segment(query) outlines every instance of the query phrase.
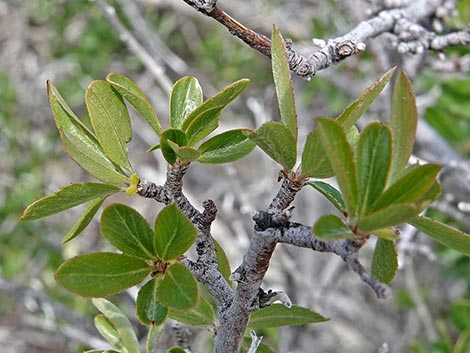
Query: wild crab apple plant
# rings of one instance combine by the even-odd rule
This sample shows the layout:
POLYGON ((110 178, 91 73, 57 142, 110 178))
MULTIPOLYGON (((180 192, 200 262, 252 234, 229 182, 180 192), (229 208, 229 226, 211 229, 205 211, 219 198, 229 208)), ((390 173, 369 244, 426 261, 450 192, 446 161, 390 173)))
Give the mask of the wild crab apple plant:
MULTIPOLYGON (((269 347, 245 335, 247 329, 296 325, 326 321, 324 317, 310 309, 293 306, 283 293, 260 289, 276 244, 283 243, 338 255, 381 297, 387 296, 397 269, 396 239, 400 236, 396 226, 407 222, 448 247, 470 256, 470 237, 454 228, 420 215, 439 196, 440 186, 437 177, 441 167, 435 164, 407 165, 412 150, 417 120, 415 101, 409 81, 403 72, 398 73, 394 84, 390 122, 372 122, 360 133, 354 125, 391 79, 395 69, 391 69, 369 87, 335 119, 318 117, 316 128, 307 136, 299 164, 297 158, 298 133, 293 91, 283 39, 275 27, 272 36, 272 62, 274 82, 280 110, 280 121, 268 121, 256 130, 240 129, 226 131, 207 138, 218 127, 221 111, 242 92, 248 83, 246 79, 235 82, 205 101, 197 78, 188 76, 177 81, 172 89, 169 107, 170 128, 163 130, 157 116, 148 99, 136 84, 122 74, 110 73, 105 80, 92 81, 86 92, 85 99, 92 127, 92 131, 76 116, 51 82, 46 84, 51 107, 65 150, 73 160, 102 183, 73 183, 35 202, 25 210, 22 220, 35 220, 87 202, 86 209, 62 241, 71 241, 85 229, 106 199, 118 192, 152 198, 166 206, 157 216, 153 227, 135 210, 123 204, 111 204, 102 211, 100 222, 101 233, 118 252, 99 252, 77 256, 64 262, 56 272, 56 281, 71 292, 92 298, 100 313, 95 320, 96 327, 118 352, 140 353, 139 343, 128 319, 113 303, 101 298, 123 291, 131 286, 140 285, 136 302, 136 313, 142 324, 150 326, 145 350, 150 353, 157 344, 162 325, 167 317, 191 325, 215 325, 214 352, 236 352, 251 345, 252 351, 273 352, 269 347), (266 209, 255 214, 253 237, 240 266, 232 273, 223 250, 212 237, 210 228, 217 211, 214 201, 206 200, 201 213, 187 200, 182 190, 184 174, 193 163, 219 164, 232 162, 249 154, 257 146, 282 167, 280 189, 266 209), (160 150, 168 165, 166 181, 161 185, 140 179, 129 160, 126 147, 132 136, 131 124, 125 101, 131 104, 149 124, 160 141, 149 150, 160 150), (290 221, 290 205, 302 187, 313 187, 328 199, 339 212, 320 217, 311 228, 290 221), (373 237, 377 238, 370 275, 357 259, 357 251, 373 237), (335 176, 340 190, 321 180, 335 176), (184 254, 193 245, 197 258, 192 259, 184 254), (280 299, 284 305, 272 303, 280 299)), ((184 352, 181 348, 174 347, 169 352, 184 352)))

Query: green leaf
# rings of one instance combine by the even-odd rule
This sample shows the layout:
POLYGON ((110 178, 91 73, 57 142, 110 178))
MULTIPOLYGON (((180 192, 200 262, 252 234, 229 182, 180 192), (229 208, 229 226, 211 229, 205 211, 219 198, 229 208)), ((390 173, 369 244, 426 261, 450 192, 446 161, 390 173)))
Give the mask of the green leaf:
POLYGON ((399 236, 399 233, 394 230, 395 229, 388 227, 390 228, 386 228, 378 229, 374 230, 374 235, 382 239, 389 240, 397 240, 399 236))
POLYGON ((297 306, 293 306, 288 308, 281 304, 273 304, 252 313, 248 325, 249 328, 254 329, 264 329, 270 327, 292 326, 296 326, 327 321, 330 320, 309 309, 297 306))
POLYGON ((181 255, 194 243, 197 233, 196 229, 190 221, 178 208, 175 204, 171 204, 162 209, 155 222, 155 230, 154 245, 158 255, 161 260, 165 261, 177 259, 181 255))
POLYGON ((97 299, 92 299, 93 304, 110 322, 114 327, 118 333, 120 338, 124 345, 124 346, 128 353, 139 353, 140 351, 139 344, 135 333, 130 322, 126 316, 119 308, 109 301, 105 299, 97 299))
MULTIPOLYGON (((241 353, 248 353, 251 345, 252 339, 250 336, 245 336, 243 339, 242 346, 240 352, 241 353)), ((256 353, 275 353, 275 351, 273 350, 268 346, 262 342, 261 342, 256 351, 256 353)))
POLYGON ((88 87, 85 96, 85 100, 91 122, 97 138, 107 157, 119 166, 130 171, 132 170, 128 159, 126 143, 130 141, 132 133, 131 128, 130 119, 127 108, 122 97, 113 87, 109 82, 98 80, 92 82, 88 87))
POLYGON ((206 141, 199 146, 198 150, 201 154, 196 161, 202 163, 218 164, 232 162, 238 160, 250 153, 254 148, 257 145, 244 134, 242 129, 236 129, 227 131, 226 131, 211 138, 206 141))
POLYGON ((229 278, 230 278, 231 272, 230 265, 228 259, 224 250, 218 242, 214 239, 213 240, 216 253, 216 257, 219 269, 222 275, 229 284, 231 282, 229 278))
POLYGON ((113 204, 105 208, 101 216, 100 228, 103 235, 114 247, 126 254, 147 260, 158 258, 154 247, 154 232, 143 216, 140 215, 137 211, 130 207, 122 204, 113 204))
POLYGON ((204 112, 213 108, 217 107, 221 110, 238 96, 245 88, 250 81, 247 79, 242 79, 231 84, 226 87, 221 91, 215 95, 209 98, 201 104, 189 114, 182 124, 181 126, 182 130, 186 131, 193 121, 204 112))
POLYGON ((188 311, 184 311, 180 310, 170 309, 168 316, 173 319, 185 324, 194 326, 205 325, 210 325, 214 323, 214 310, 210 304, 205 298, 201 296, 197 305, 197 306, 188 311))
POLYGON ((113 346, 120 350, 124 347, 124 345, 119 336, 119 334, 110 321, 102 314, 99 314, 95 316, 94 322, 95 326, 98 330, 102 336, 104 338, 113 346))
POLYGON ((187 76, 178 80, 173 87, 170 98, 170 126, 173 128, 182 128, 184 122, 190 113, 196 109, 203 101, 203 93, 198 81, 195 77, 187 76))
POLYGON ((325 182, 319 181, 315 181, 313 182, 308 182, 307 184, 313 187, 329 200, 333 205, 336 208, 343 213, 345 210, 345 206, 344 201, 340 192, 335 188, 329 184, 325 182))
POLYGON ((279 163, 284 168, 287 170, 292 170, 296 162, 296 144, 295 139, 288 127, 279 122, 270 121, 265 123, 255 132, 250 132, 247 136, 253 141, 267 154, 275 161, 279 163))
POLYGON ((308 177, 323 178, 327 178, 335 175, 330 164, 324 148, 321 142, 320 133, 319 129, 315 128, 307 137, 305 145, 302 154, 302 176, 308 177))
POLYGON ((184 163, 188 163, 194 161, 200 156, 200 152, 197 150, 193 148, 186 146, 181 147, 176 143, 170 140, 167 140, 167 142, 170 147, 175 153, 179 161, 184 164, 184 163))
POLYGON ((144 261, 134 257, 122 254, 99 252, 75 257, 67 261, 60 266, 56 272, 55 276, 56 280, 60 285, 74 293, 86 297, 102 297, 120 292, 142 281, 150 272, 153 269, 144 261))
POLYGON ((62 240, 62 245, 73 239, 81 233, 88 225, 92 220, 99 209, 103 203, 106 197, 102 197, 89 201, 84 211, 80 217, 73 226, 67 233, 62 240))
POLYGON ((191 124, 185 130, 188 137, 188 145, 193 146, 201 140, 207 136, 219 126, 220 111, 222 110, 223 106, 217 106, 201 112, 201 114, 194 118, 191 124))
POLYGON ((367 215, 359 217, 359 221, 358 226, 361 232, 366 233, 373 232, 376 230, 404 223, 416 216, 423 210, 421 208, 413 204, 393 204, 373 212, 367 215))
POLYGON ((350 239, 357 237, 355 235, 348 226, 342 219, 335 215, 331 214, 327 214, 319 218, 315 223, 313 230, 316 237, 325 240, 350 239))
POLYGON ((338 123, 345 128, 351 127, 362 115, 367 109, 375 100, 380 93, 391 78, 396 68, 394 67, 386 72, 379 80, 375 82, 362 92, 359 98, 348 106, 340 115, 337 119, 338 123))
POLYGON ((164 329, 164 325, 159 325, 161 326, 150 326, 148 332, 146 342, 146 353, 152 353, 156 352, 158 346, 158 342, 162 333, 164 329))
POLYGON ((470 235, 450 226, 429 218, 420 216, 412 219, 408 223, 420 230, 444 245, 460 252, 470 257, 470 235))
POLYGON ((442 167, 434 164, 427 164, 425 165, 412 166, 405 170, 405 174, 387 189, 383 193, 369 209, 371 213, 394 204, 413 203, 421 199, 436 182, 437 175, 442 167))
POLYGON ((323 118, 317 120, 319 126, 320 136, 330 163, 333 169, 343 196, 349 218, 355 216, 357 211, 358 195, 358 184, 354 154, 351 146, 348 142, 344 131, 340 125, 334 120, 323 118))
POLYGON ((175 152, 168 142, 171 141, 175 143, 179 146, 187 146, 187 141, 186 134, 182 130, 176 129, 168 129, 163 132, 161 136, 160 147, 163 155, 166 161, 170 164, 175 163, 177 156, 175 152))
POLYGON ((406 166, 412 152, 417 123, 417 111, 415 99, 409 79, 403 71, 400 71, 394 85, 391 116, 391 125, 393 141, 393 152, 391 166, 391 175, 390 181, 395 181, 398 177, 400 173, 406 166))
POLYGON ((371 267, 371 273, 374 278, 378 281, 383 283, 390 284, 394 279, 398 269, 398 256, 394 241, 378 238, 374 251, 371 267))
POLYGON ((150 280, 139 290, 136 303, 136 309, 137 315, 140 321, 145 325, 160 325, 164 322, 166 318, 168 313, 168 309, 160 303, 157 299, 157 289, 160 283, 160 278, 154 278, 150 280))
POLYGON ((189 310, 197 305, 199 298, 198 288, 196 280, 188 269, 180 263, 173 263, 167 270, 157 290, 157 297, 160 303, 171 309, 182 310, 189 310))
POLYGON ((63 211, 76 206, 95 199, 113 194, 122 190, 119 187, 112 185, 97 183, 75 183, 64 187, 55 193, 44 197, 36 201, 27 207, 21 217, 21 220, 33 220, 49 216, 63 211))
POLYGON ((111 83, 114 88, 123 97, 139 112, 158 135, 161 135, 161 126, 158 117, 149 100, 139 87, 127 77, 118 73, 109 73, 106 78, 107 81, 111 83))
POLYGON ((284 45, 284 41, 277 27, 273 25, 271 53, 272 63, 272 68, 274 81, 282 123, 289 128, 296 142, 297 140, 297 116, 295 106, 294 94, 292 84, 289 65, 286 50, 284 45))
POLYGON ((388 127, 380 123, 370 123, 360 135, 356 156, 359 190, 359 215, 366 214, 368 210, 381 194, 385 187, 389 171, 392 154, 392 138, 391 133, 388 127))
POLYGON ((47 81, 47 87, 50 104, 54 117, 55 122, 57 126, 65 149, 68 155, 85 170, 98 179, 111 184, 118 184, 126 181, 127 177, 122 173, 116 170, 115 166, 104 153, 96 138, 83 123, 79 120, 68 106, 63 98, 51 82, 47 81))
POLYGON ((185 353, 187 352, 183 349, 179 347, 174 347, 170 348, 167 352, 168 353, 185 353))

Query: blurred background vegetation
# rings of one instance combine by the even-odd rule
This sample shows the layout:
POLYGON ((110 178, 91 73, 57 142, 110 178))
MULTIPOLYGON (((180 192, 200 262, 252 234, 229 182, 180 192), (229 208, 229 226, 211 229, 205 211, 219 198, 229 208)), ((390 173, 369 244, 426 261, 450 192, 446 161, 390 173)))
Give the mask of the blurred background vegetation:
MULTIPOLYGON (((167 125, 168 87, 181 76, 194 74, 200 81, 207 97, 243 76, 251 79, 250 86, 222 117, 222 129, 259 126, 265 120, 277 117, 269 60, 241 43, 215 22, 197 13, 181 1, 135 0, 96 1, 80 0, 0 0, 0 345, 3 353, 80 352, 84 349, 106 347, 91 323, 96 312, 88 300, 71 295, 56 285, 53 275, 62 260, 91 249, 105 249, 96 222, 80 238, 64 246, 60 244, 62 237, 78 216, 80 210, 32 223, 19 223, 18 219, 27 204, 72 182, 88 180, 88 176, 64 154, 48 106, 44 80, 51 79, 77 114, 87 120, 83 93, 91 80, 102 79, 111 71, 122 72, 140 85, 154 104, 161 120, 167 125), (110 5, 116 12, 106 12, 110 5)), ((330 322, 309 327, 285 328, 260 332, 278 352, 407 352, 470 353, 470 258, 439 247, 411 229, 404 229, 399 247, 401 264, 392 299, 379 302, 339 258, 281 246, 275 256, 264 287, 285 290, 297 304, 309 307, 331 318, 330 322)), ((370 83, 392 65, 401 65, 413 79, 421 120, 415 152, 417 157, 446 164, 442 179, 444 189, 443 196, 432 211, 434 216, 453 224, 466 232, 470 231, 470 84, 468 75, 447 70, 435 55, 399 58, 382 38, 369 43, 367 52, 320 73, 309 82, 294 78, 301 137, 312 129, 316 116, 335 116, 370 83)), ((187 177, 186 191, 197 206, 206 198, 215 199, 219 209, 214 235, 226 249, 233 269, 237 266, 250 237, 252 211, 266 206, 274 193, 278 168, 257 151, 244 160, 225 167, 194 166, 187 177)), ((274 22, 300 51, 312 51, 311 37, 330 38, 346 32, 363 19, 366 3, 358 0, 324 1, 255 1, 223 2, 221 6, 247 26, 268 36, 274 22)), ((160 183, 166 169, 160 157, 144 151, 157 141, 140 120, 134 120, 134 136, 130 155, 139 174, 160 183)), ((306 190, 296 203, 295 219, 309 225, 329 207, 312 191, 306 190)), ((159 206, 151 202, 117 197, 112 202, 130 202, 153 221, 159 206)), ((386 118, 390 95, 386 92, 367 114, 365 120, 386 118)), ((448 20, 451 26, 469 25, 470 2, 460 1, 458 16, 448 20)), ((195 352, 209 351, 206 344, 211 332, 199 329, 194 331, 195 352)), ((133 291, 113 299, 127 309, 133 319, 133 291)), ((447 50, 447 61, 458 60, 468 53, 468 47, 447 50)), ((172 344, 171 330, 167 330, 163 344, 172 344)), ((370 257, 370 248, 364 250, 364 262, 370 257)))

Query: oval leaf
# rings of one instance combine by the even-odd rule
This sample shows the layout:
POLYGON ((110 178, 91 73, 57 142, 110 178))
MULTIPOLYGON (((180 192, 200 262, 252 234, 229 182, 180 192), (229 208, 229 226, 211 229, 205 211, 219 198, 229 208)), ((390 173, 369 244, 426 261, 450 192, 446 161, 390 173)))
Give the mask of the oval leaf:
POLYGON ((112 84, 114 88, 123 97, 139 112, 158 135, 161 135, 161 126, 158 117, 149 100, 139 87, 127 77, 118 73, 111 73, 107 75, 106 80, 112 84))
POLYGON ((199 298, 197 282, 191 273, 186 267, 179 263, 175 263, 168 268, 157 290, 157 299, 165 306, 171 309, 182 310, 188 310, 196 306, 199 298))
POLYGON ((177 144, 171 140, 167 140, 167 142, 170 147, 176 155, 179 161, 183 164, 191 162, 195 160, 200 156, 200 152, 197 150, 193 148, 186 146, 181 147, 177 144))
POLYGON ((366 214, 368 209, 376 200, 380 195, 386 186, 392 155, 392 138, 391 133, 388 127, 380 123, 370 123, 360 135, 356 156, 357 162, 357 167, 359 191, 359 214, 366 214))
POLYGON ((347 140, 346 134, 340 125, 336 121, 325 118, 318 119, 320 137, 330 163, 333 169, 343 196, 349 218, 356 215, 358 198, 358 183, 357 179, 356 166, 353 149, 347 140))
POLYGON ((64 244, 76 237, 85 229, 92 220, 99 209, 103 203, 106 197, 101 197, 103 198, 98 198, 90 201, 87 205, 84 211, 80 217, 72 227, 67 233, 62 240, 62 244, 64 244))
POLYGON ((420 213, 422 209, 413 204, 394 204, 359 218, 358 226, 361 232, 366 233, 373 232, 376 230, 391 226, 395 226, 406 222, 420 213))
POLYGON ((344 128, 348 128, 354 125, 354 124, 362 115, 367 109, 375 100, 380 93, 391 78, 396 68, 394 67, 386 72, 380 79, 375 82, 362 92, 359 98, 348 106, 340 115, 337 119, 338 123, 344 128))
POLYGON ((390 284, 393 280, 397 272, 398 268, 398 256, 394 241, 378 238, 376 244, 372 260, 371 269, 371 273, 374 278, 378 281, 386 284, 390 284))
POLYGON ((409 79, 403 71, 400 71, 394 85, 392 102, 391 121, 391 125, 393 140, 393 153, 391 167, 391 181, 395 181, 401 172, 406 166, 412 152, 417 124, 417 111, 415 99, 409 79))
POLYGON ((272 70, 278 103, 283 124, 289 128, 296 142, 297 140, 297 116, 295 106, 294 94, 292 84, 289 65, 286 50, 284 45, 284 41, 277 27, 273 25, 271 50, 272 70))
POLYGON ((420 216, 415 218, 408 222, 410 224, 428 235, 444 245, 460 252, 470 257, 470 235, 450 226, 429 218, 420 216))
POLYGON ((150 272, 152 268, 144 261, 134 257, 126 255, 113 253, 99 252, 75 257, 63 263, 55 273, 56 280, 60 285, 74 293, 86 297, 102 297, 120 292, 142 281, 150 272))
POLYGON ((328 178, 334 175, 334 172, 330 164, 324 148, 321 142, 320 133, 318 128, 315 128, 307 137, 306 142, 304 148, 302 152, 302 175, 306 177, 324 178, 328 178))
POLYGON ((124 313, 115 305, 109 301, 105 299, 96 299, 96 298, 92 300, 93 304, 109 321, 114 327, 118 333, 119 337, 128 353, 139 353, 140 351, 139 344, 135 333, 130 322, 124 313))
POLYGON ((160 259, 164 261, 173 260, 177 258, 185 252, 192 245, 196 238, 197 232, 195 227, 189 220, 178 208, 174 203, 166 207, 158 214, 155 224, 155 229, 154 246, 160 259))
POLYGON ((337 216, 332 214, 328 214, 321 217, 316 221, 313 230, 316 237, 325 240, 350 239, 357 237, 355 235, 348 226, 342 219, 337 216))
POLYGON ((265 123, 255 132, 248 133, 248 137, 253 141, 267 154, 275 161, 279 163, 284 168, 287 170, 292 170, 296 162, 296 146, 295 139, 289 128, 279 122, 270 121, 270 122, 265 123))
POLYGON ((197 306, 192 309, 188 311, 184 311, 180 310, 170 309, 168 316, 173 319, 185 324, 194 326, 205 325, 210 325, 214 323, 214 311, 212 307, 208 301, 204 297, 200 297, 197 306))
POLYGON ((226 87, 221 91, 215 95, 209 98, 201 104, 195 109, 190 113, 184 121, 181 127, 184 131, 191 125, 194 120, 204 112, 213 108, 217 107, 221 110, 238 96, 245 88, 250 81, 247 79, 242 79, 231 84, 226 87))
POLYGON ((144 259, 158 259, 154 247, 154 232, 143 216, 140 215, 137 211, 130 207, 122 204, 114 204, 105 208, 101 216, 100 228, 103 235, 114 247, 126 254, 138 257, 144 259))
POLYGON ((288 308, 281 304, 272 304, 272 305, 261 309, 252 313, 249 322, 248 327, 254 329, 262 329, 270 327, 292 326, 296 326, 327 321, 330 320, 309 309, 297 306, 293 306, 288 308))
POLYGON ((188 115, 198 107, 203 102, 203 93, 198 81, 195 77, 190 76, 186 76, 176 82, 173 87, 170 98, 170 126, 173 128, 181 128, 188 115))
POLYGON ((86 104, 94 131, 99 142, 108 158, 119 166, 131 171, 132 169, 128 160, 126 144, 131 138, 131 130, 130 119, 127 108, 121 96, 113 87, 109 82, 98 80, 92 82, 88 87, 85 97, 86 104))
POLYGON ((205 110, 198 116, 194 118, 191 124, 187 127, 186 132, 188 139, 188 145, 193 146, 201 140, 207 136, 219 126, 219 122, 220 112, 224 106, 217 106, 210 109, 205 110))
POLYGON ((308 182, 307 184, 313 187, 329 200, 339 211, 344 212, 345 210, 345 206, 344 201, 340 192, 335 188, 329 184, 321 181, 316 181, 312 182, 308 182))
POLYGON ((75 183, 64 187, 55 193, 44 197, 36 201, 27 207, 21 217, 21 220, 33 220, 49 216, 58 213, 86 202, 92 200, 119 192, 122 188, 112 185, 97 183, 75 183))
POLYGON ((137 315, 139 319, 143 324, 148 325, 159 325, 163 323, 166 318, 168 313, 168 309, 161 304, 157 299, 157 289, 160 283, 160 279, 154 278, 149 281, 139 290, 136 303, 136 309, 137 315))
POLYGON ((179 347, 174 347, 170 348, 167 352, 168 353, 185 353, 187 352, 183 349, 179 347))
POLYGON ((182 130, 176 129, 167 129, 162 133, 161 138, 161 143, 160 147, 163 155, 166 161, 170 164, 175 163, 177 156, 175 152, 168 142, 171 141, 175 143, 179 146, 186 146, 187 142, 186 134, 182 130))
POLYGON ((198 150, 201 154, 196 161, 203 163, 218 164, 232 162, 238 160, 250 153, 254 148, 257 145, 252 141, 243 133, 241 129, 227 131, 213 137, 201 144, 198 150))

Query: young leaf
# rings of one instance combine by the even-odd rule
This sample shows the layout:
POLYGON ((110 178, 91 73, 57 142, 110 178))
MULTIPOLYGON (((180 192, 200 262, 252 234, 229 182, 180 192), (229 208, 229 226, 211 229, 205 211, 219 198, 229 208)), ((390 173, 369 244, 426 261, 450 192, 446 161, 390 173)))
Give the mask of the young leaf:
POLYGON ((245 88, 250 81, 247 79, 242 79, 231 84, 226 87, 221 91, 215 95, 209 98, 192 111, 183 122, 181 126, 182 130, 186 131, 193 121, 204 112, 213 108, 217 107, 221 110, 238 96, 245 88))
POLYGON ((161 326, 150 326, 148 332, 146 342, 146 353, 153 353, 157 351, 158 343, 159 340, 162 333, 164 329, 164 325, 159 325, 161 326))
POLYGON ((340 115, 337 120, 340 125, 346 129, 354 125, 354 124, 374 101, 389 81, 393 74, 396 68, 395 67, 388 70, 379 80, 375 82, 362 92, 359 98, 348 106, 340 115))
POLYGON ((166 161, 170 164, 175 163, 177 156, 175 152, 168 142, 171 141, 175 143, 179 146, 187 146, 187 141, 186 134, 182 130, 176 129, 168 129, 163 132, 161 136, 160 147, 163 155, 166 161))
POLYGON ((183 349, 179 347, 174 347, 170 348, 167 352, 168 353, 185 353, 187 352, 183 349))
POLYGON ((213 240, 216 253, 216 257, 219 269, 222 275, 229 284, 230 282, 230 278, 229 280, 231 273, 230 264, 224 250, 218 242, 214 239, 213 240))
POLYGON ((114 194, 122 190, 119 187, 112 185, 97 183, 75 183, 64 187, 55 193, 44 197, 36 201, 27 207, 21 217, 21 220, 33 220, 49 216, 58 213, 91 200, 114 194))
POLYGON ((199 302, 196 307, 188 311, 184 311, 180 310, 170 309, 168 316, 173 319, 185 324, 194 326, 205 325, 210 325, 214 323, 214 311, 212 307, 208 301, 201 296, 199 299, 199 302))
POLYGON ((122 97, 113 87, 109 82, 98 80, 92 82, 88 87, 85 96, 86 104, 92 125, 98 140, 105 153, 108 158, 119 166, 130 171, 132 169, 128 160, 126 144, 131 138, 131 131, 130 118, 125 104, 122 97))
POLYGON ((399 235, 399 233, 397 232, 392 228, 389 227, 387 228, 378 229, 374 230, 374 235, 375 235, 379 238, 387 240, 391 240, 393 241, 398 239, 399 235))
POLYGON ((185 146, 181 147, 176 143, 170 140, 166 141, 177 157, 181 163, 188 163, 194 161, 200 156, 200 152, 197 150, 191 147, 185 146))
POLYGON ((358 226, 360 230, 365 233, 374 232, 375 230, 397 225, 406 222, 420 213, 423 209, 413 204, 393 204, 378 210, 360 217, 359 220, 358 226))
POLYGON ((330 320, 309 309, 297 306, 293 306, 288 308, 281 304, 273 304, 252 313, 249 322, 248 327, 252 329, 262 329, 270 327, 292 326, 296 326, 327 321, 330 320))
POLYGON ((316 237, 325 240, 350 239, 357 237, 355 235, 342 219, 335 215, 331 214, 327 214, 319 218, 315 223, 313 230, 316 237))
POLYGON ((107 81, 111 83, 114 89, 131 104, 139 112, 158 135, 161 135, 161 126, 156 113, 147 97, 137 85, 124 75, 117 73, 109 73, 106 78, 107 81))
POLYGON ((329 200, 340 212, 345 212, 345 206, 343 198, 340 192, 335 188, 329 184, 321 181, 316 181, 312 182, 308 182, 307 184, 313 187, 329 200))
POLYGON ((62 240, 62 245, 73 239, 81 233, 88 225, 92 220, 95 215, 103 203, 106 197, 102 197, 89 201, 84 211, 80 217, 72 227, 67 233, 62 240))
POLYGON ((201 154, 197 159, 198 162, 216 164, 226 163, 235 161, 249 154, 254 148, 257 145, 252 141, 243 133, 241 129, 232 130, 226 131, 207 140, 199 146, 198 150, 201 154))
POLYGON ((388 127, 380 123, 370 123, 360 135, 356 156, 359 190, 359 214, 366 214, 368 209, 376 200, 380 195, 384 189, 386 184, 392 155, 392 139, 390 131, 388 127))
POLYGON ((146 260, 158 258, 154 247, 154 232, 143 216, 140 215, 137 211, 130 207, 122 204, 113 204, 105 208, 101 216, 100 228, 103 235, 114 247, 126 254, 131 255, 146 260))
POLYGON ((324 118, 319 118, 318 121, 321 140, 340 187, 349 217, 356 216, 358 197, 358 184, 354 154, 351 146, 348 142, 344 131, 336 121, 324 118))
POLYGON ((199 298, 197 282, 191 273, 186 267, 179 263, 173 263, 167 270, 157 290, 157 300, 163 305, 171 309, 182 310, 189 310, 197 305, 199 298))
POLYGON ((297 140, 297 117, 296 113, 294 95, 290 73, 289 65, 286 50, 284 45, 284 41, 277 27, 273 25, 271 53, 272 61, 272 69, 278 103, 283 124, 289 128, 296 142, 297 140))
POLYGON ((460 252, 470 257, 470 235, 462 232, 459 230, 450 226, 429 218, 420 216, 412 219, 408 223, 420 230, 444 245, 460 252))
POLYGON ((434 164, 427 164, 425 165, 413 166, 409 168, 409 172, 407 172, 399 179, 387 189, 383 193, 369 209, 370 212, 374 212, 394 204, 413 203, 421 199, 422 196, 435 184, 437 175, 442 167, 434 164))
POLYGON ((104 338, 112 345, 120 350, 125 347, 121 340, 117 331, 108 319, 102 314, 99 314, 95 316, 94 322, 95 326, 102 336, 104 338))
POLYGON ((155 229, 154 246, 160 259, 164 261, 173 260, 177 258, 185 252, 192 245, 196 238, 197 232, 194 226, 190 221, 178 208, 175 204, 170 204, 163 209, 159 214, 155 222, 155 229))
POLYGON ((75 115, 52 83, 48 80, 47 87, 50 104, 53 113, 54 119, 59 131, 65 149, 71 158, 92 175, 98 179, 111 184, 118 184, 126 181, 127 177, 118 171, 114 165, 104 153, 95 136, 89 130, 75 115))
POLYGON ((60 285, 74 293, 86 297, 102 297, 120 292, 142 281, 150 272, 153 269, 144 261, 134 257, 122 254, 100 252, 75 257, 62 264, 55 273, 55 279, 60 285))
POLYGON ((178 80, 173 87, 170 98, 170 127, 179 129, 182 127, 184 122, 190 113, 196 109, 203 101, 203 93, 198 81, 195 77, 187 76, 178 80))
POLYGON ((160 279, 154 278, 150 280, 139 290, 136 303, 136 309, 137 315, 140 321, 145 325, 161 325, 166 318, 168 313, 168 309, 161 304, 157 299, 157 289, 159 285, 160 279))
POLYGON ((193 146, 201 140, 207 136, 219 126, 220 111, 222 110, 223 106, 218 106, 211 108, 204 111, 198 116, 194 118, 192 122, 185 131, 188 137, 188 145, 193 146))
POLYGON ((302 152, 302 175, 306 177, 325 178, 332 177, 334 173, 330 164, 324 148, 321 142, 320 133, 318 128, 315 128, 307 137, 306 142, 304 148, 302 152))
POLYGON ((128 353, 139 353, 140 351, 139 344, 135 333, 130 322, 126 316, 119 308, 109 301, 105 299, 97 299, 92 299, 93 304, 109 321, 114 327, 118 333, 120 338, 123 343, 125 348, 128 353))
POLYGON ((265 123, 255 132, 250 132, 247 136, 267 154, 275 161, 279 163, 284 168, 287 170, 292 170, 296 162, 296 146, 295 139, 289 128, 279 122, 270 121, 265 123))
POLYGON ((398 266, 398 257, 397 252, 394 241, 378 238, 376 244, 372 260, 371 271, 372 276, 378 281, 383 283, 390 284, 393 280, 397 272, 398 266))
POLYGON ((417 123, 417 112, 415 99, 409 79, 403 71, 400 71, 394 85, 391 116, 391 125, 393 140, 393 151, 391 167, 391 176, 390 181, 395 181, 398 177, 399 173, 406 167, 413 148, 413 144, 415 136, 417 123))

